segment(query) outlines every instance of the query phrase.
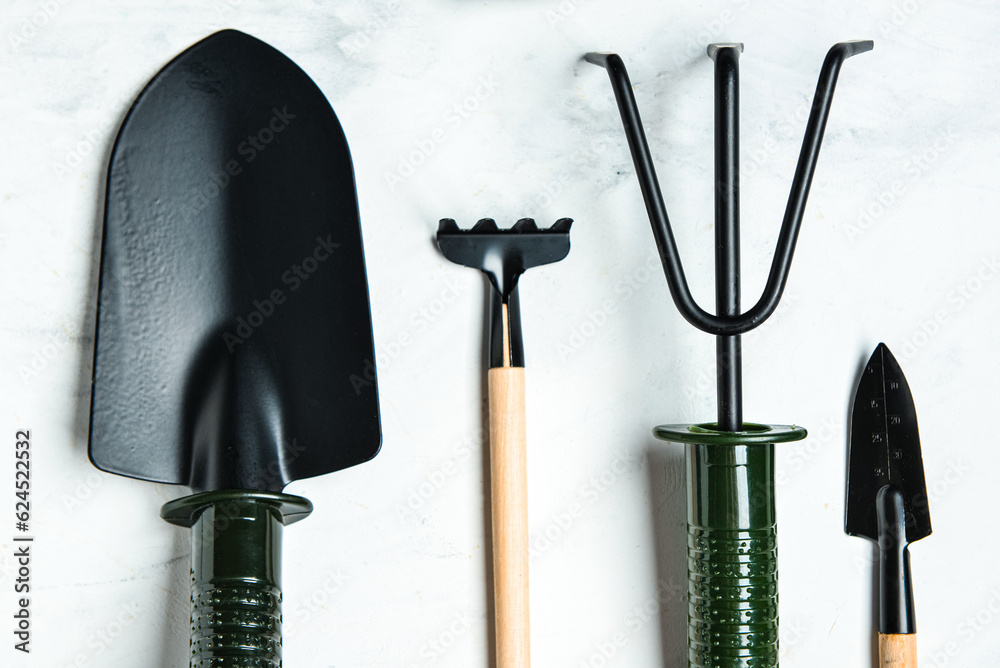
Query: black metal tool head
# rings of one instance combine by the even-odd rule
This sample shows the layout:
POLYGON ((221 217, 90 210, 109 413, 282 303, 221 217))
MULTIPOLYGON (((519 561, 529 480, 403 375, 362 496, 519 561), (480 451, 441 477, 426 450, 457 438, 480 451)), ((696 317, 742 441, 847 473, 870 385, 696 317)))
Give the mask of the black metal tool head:
POLYGON ((915 408, 908 384, 897 361, 884 343, 880 343, 867 363, 858 385, 852 410, 845 530, 849 535, 862 536, 874 541, 879 540, 878 494, 887 486, 895 497, 901 495, 905 518, 905 542, 909 543, 925 537, 932 532, 915 408))
POLYGON ((194 45, 163 68, 138 96, 119 131, 108 172, 89 446, 91 461, 103 470, 141 479, 192 486, 195 490, 244 489, 279 491, 290 481, 343 469, 373 458, 381 441, 369 299, 352 164, 344 133, 327 100, 309 76, 276 49, 246 34, 226 29, 194 45))
POLYGON ((539 229, 533 219, 527 218, 519 220, 512 228, 501 230, 493 219, 483 218, 470 230, 461 230, 455 220, 446 218, 440 221, 437 242, 442 253, 452 262, 484 271, 505 302, 516 286, 518 277, 530 268, 555 262, 567 257, 570 247, 569 233, 572 222, 569 218, 561 218, 549 228, 539 229))

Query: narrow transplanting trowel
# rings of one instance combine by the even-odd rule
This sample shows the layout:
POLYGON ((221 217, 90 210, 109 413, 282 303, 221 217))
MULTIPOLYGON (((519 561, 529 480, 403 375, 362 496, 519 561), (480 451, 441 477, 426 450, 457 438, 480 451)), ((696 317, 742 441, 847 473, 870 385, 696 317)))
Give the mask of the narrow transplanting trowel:
POLYGON ((880 343, 867 363, 858 385, 852 412, 845 529, 848 534, 867 538, 875 542, 879 549, 879 643, 880 665, 884 668, 917 668, 915 611, 911 580, 908 545, 932 533, 915 408, 908 384, 897 362, 884 343, 880 343))
POLYGON ((344 469, 373 458, 381 442, 370 309, 352 163, 341 125, 321 91, 301 69, 274 48, 243 33, 227 29, 197 43, 165 66, 138 96, 119 131, 108 172, 90 433, 90 459, 101 470, 141 479, 189 486, 196 493, 165 504, 160 515, 170 523, 192 528, 191 610, 191 666, 276 667, 281 663, 281 535, 283 526, 306 516, 313 507, 308 500, 281 492, 290 481, 344 469))

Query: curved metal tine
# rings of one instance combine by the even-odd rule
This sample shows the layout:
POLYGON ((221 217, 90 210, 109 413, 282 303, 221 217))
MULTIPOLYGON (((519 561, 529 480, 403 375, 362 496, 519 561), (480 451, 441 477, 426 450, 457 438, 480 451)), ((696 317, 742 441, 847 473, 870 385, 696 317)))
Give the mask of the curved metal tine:
POLYGON ((837 43, 829 50, 822 67, 804 137, 776 247, 764 292, 755 306, 744 315, 753 314, 759 324, 775 310, 785 286, 828 117, 835 87, 842 64, 849 57, 872 50, 875 44, 870 40, 837 43))
POLYGON ((683 317, 696 327, 711 334, 726 335, 745 333, 762 323, 776 308, 785 285, 833 95, 840 68, 845 59, 873 49, 873 41, 840 42, 830 49, 823 64, 785 214, 764 292, 754 307, 738 316, 719 316, 708 313, 695 302, 688 287, 674 240, 630 83, 623 61, 616 53, 587 53, 585 59, 590 63, 602 66, 608 71, 623 123, 672 298, 683 317))
POLYGON ((630 80, 623 62, 618 54, 590 52, 585 55, 585 61, 604 67, 608 72, 625 131, 627 140, 661 261, 673 301, 683 316, 695 326, 704 329, 701 323, 711 320, 712 316, 700 308, 694 300, 687 283, 672 232, 632 89, 630 80))

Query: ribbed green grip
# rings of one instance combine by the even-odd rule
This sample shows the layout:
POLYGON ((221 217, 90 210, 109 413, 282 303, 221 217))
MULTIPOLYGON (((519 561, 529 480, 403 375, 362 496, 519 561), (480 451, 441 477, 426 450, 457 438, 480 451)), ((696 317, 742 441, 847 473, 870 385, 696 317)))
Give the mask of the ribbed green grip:
POLYGON ((190 668, 281 668, 281 541, 283 526, 308 514, 312 506, 307 500, 289 495, 237 490, 228 490, 194 495, 165 504, 161 513, 166 521, 192 528, 190 668))
POLYGON ((803 439, 806 430, 796 427, 771 427, 747 424, 744 432, 717 432, 705 426, 668 426, 655 429, 657 437, 686 443, 688 507, 688 529, 687 544, 689 587, 688 605, 689 627, 688 636, 690 668, 770 668, 778 666, 778 596, 774 470, 774 442, 803 439))
POLYGON ((269 587, 263 583, 218 582, 214 584, 194 581, 193 577, 192 588, 191 636, 191 668, 205 668, 227 665, 244 667, 277 668, 281 665, 281 593, 277 586, 269 587))
POLYGON ((691 667, 764 668, 778 666, 777 562, 773 467, 774 445, 745 446, 687 445, 688 479, 689 663, 691 667))

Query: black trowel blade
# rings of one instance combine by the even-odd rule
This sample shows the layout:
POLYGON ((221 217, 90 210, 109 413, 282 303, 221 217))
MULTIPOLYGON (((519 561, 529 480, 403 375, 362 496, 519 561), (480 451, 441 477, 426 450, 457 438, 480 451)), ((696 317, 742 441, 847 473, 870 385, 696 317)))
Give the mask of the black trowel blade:
POLYGON ((885 344, 880 343, 866 365, 858 385, 852 412, 845 531, 850 534, 878 541, 877 497, 880 489, 888 485, 898 489, 902 496, 906 517, 906 542, 912 542, 925 537, 932 532, 915 407, 908 384, 898 363, 885 344))
POLYGON ((278 491, 293 480, 339 470, 373 458, 381 442, 369 300, 352 163, 340 122, 316 84, 288 58, 262 41, 229 29, 210 36, 179 55, 152 79, 130 109, 116 140, 108 173, 90 437, 90 460, 103 470, 143 479, 188 485, 196 489, 254 489, 278 491))

